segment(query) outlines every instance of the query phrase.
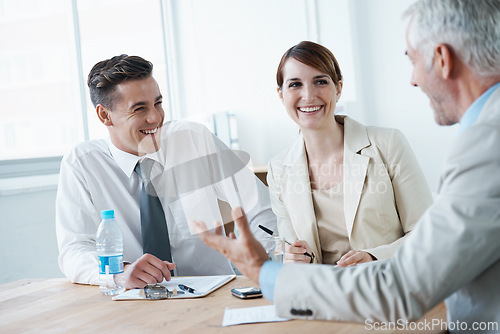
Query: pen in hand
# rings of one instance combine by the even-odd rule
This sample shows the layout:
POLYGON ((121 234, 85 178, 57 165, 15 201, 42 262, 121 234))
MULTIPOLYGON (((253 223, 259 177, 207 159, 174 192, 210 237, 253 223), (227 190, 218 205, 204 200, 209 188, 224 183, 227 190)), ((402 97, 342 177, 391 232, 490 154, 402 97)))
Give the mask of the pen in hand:
MULTIPOLYGON (((265 232, 272 236, 275 235, 273 231, 264 226, 260 225, 257 226, 262 229, 265 232)), ((312 255, 307 252, 305 252, 304 255, 309 256, 307 257, 313 258, 312 255)), ((291 246, 291 243, 286 240, 285 241, 286 243, 291 246)))
POLYGON ((195 289, 187 286, 183 284, 178 284, 178 286, 181 290, 186 291, 190 293, 195 293, 195 289))

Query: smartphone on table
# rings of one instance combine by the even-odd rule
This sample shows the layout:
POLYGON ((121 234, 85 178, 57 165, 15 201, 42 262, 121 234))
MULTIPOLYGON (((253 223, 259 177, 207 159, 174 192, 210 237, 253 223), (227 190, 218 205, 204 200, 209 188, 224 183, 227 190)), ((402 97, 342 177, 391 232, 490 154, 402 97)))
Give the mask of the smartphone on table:
POLYGON ((238 298, 245 299, 259 298, 262 297, 262 293, 260 289, 253 287, 241 287, 239 288, 233 288, 231 291, 232 295, 238 298))

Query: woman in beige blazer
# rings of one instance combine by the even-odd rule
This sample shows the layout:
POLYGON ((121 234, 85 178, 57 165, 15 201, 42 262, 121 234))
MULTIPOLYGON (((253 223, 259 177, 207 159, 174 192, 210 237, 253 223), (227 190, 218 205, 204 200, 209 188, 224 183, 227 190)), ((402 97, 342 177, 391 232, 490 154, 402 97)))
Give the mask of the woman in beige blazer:
POLYGON ((432 198, 423 174, 409 145, 402 133, 397 130, 365 126, 346 116, 334 116, 335 108, 342 91, 342 75, 335 57, 327 48, 312 42, 302 42, 287 51, 282 58, 277 71, 278 93, 289 115, 300 126, 300 136, 290 148, 269 162, 267 178, 271 193, 272 207, 278 219, 278 233, 294 243, 286 250, 285 262, 309 262, 335 264, 346 266, 391 257, 431 202, 432 198))

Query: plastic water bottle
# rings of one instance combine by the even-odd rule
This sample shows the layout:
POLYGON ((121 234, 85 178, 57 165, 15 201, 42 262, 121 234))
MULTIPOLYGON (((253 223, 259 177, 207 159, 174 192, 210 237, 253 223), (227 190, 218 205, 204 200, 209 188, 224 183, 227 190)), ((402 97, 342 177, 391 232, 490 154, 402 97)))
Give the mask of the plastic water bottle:
POLYGON ((123 238, 119 227, 114 218, 114 210, 104 210, 100 212, 102 220, 98 229, 96 237, 96 244, 99 266, 100 292, 105 295, 115 295, 124 291, 125 287, 115 281, 114 276, 115 275, 123 272, 123 238))

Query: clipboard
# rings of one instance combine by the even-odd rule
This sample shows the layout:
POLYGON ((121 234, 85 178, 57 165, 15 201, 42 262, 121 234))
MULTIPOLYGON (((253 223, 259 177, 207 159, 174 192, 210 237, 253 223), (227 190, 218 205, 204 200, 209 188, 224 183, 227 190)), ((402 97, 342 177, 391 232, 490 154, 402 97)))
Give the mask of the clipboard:
MULTIPOLYGON (((181 292, 177 285, 182 284, 193 288, 196 292, 192 293, 187 291, 181 291, 184 292, 169 297, 168 299, 200 298, 205 296, 216 290, 234 279, 237 275, 218 275, 216 276, 173 276, 170 281, 164 281, 158 284, 165 286, 171 291, 175 289, 180 292, 181 292)), ((141 289, 132 289, 113 297, 112 299, 117 301, 126 300, 148 300, 141 293, 141 289)))

